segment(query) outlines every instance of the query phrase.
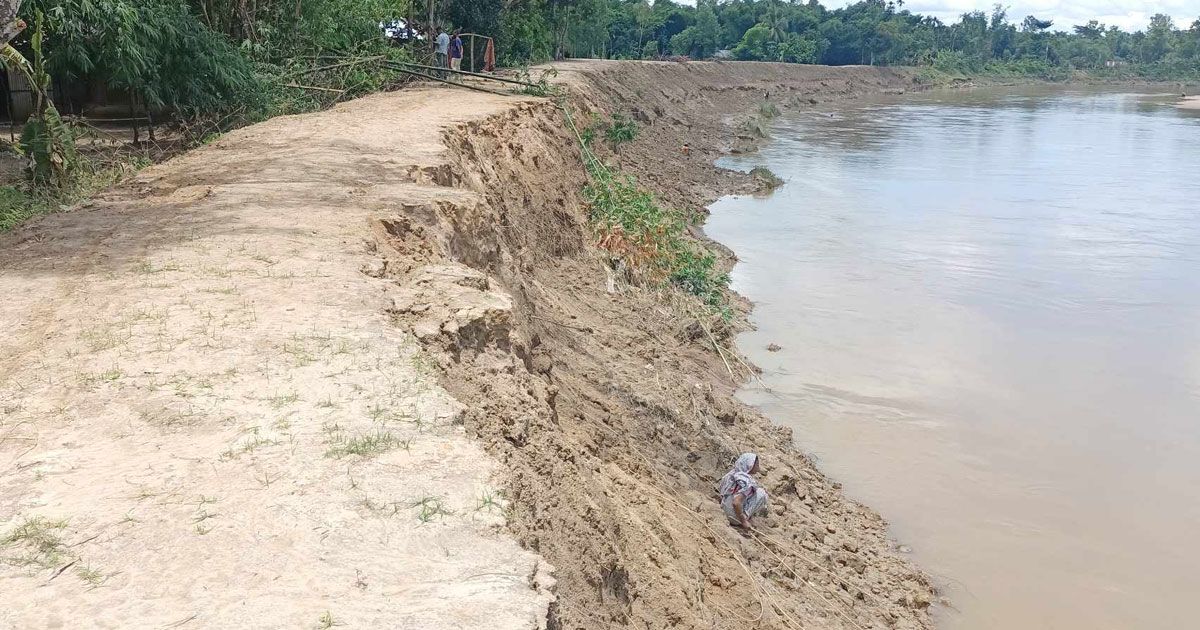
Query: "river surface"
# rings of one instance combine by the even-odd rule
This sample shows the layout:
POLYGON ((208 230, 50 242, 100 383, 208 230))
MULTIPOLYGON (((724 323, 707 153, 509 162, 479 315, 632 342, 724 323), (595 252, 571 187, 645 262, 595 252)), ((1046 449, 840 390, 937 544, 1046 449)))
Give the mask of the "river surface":
POLYGON ((1167 96, 1043 89, 914 95, 779 118, 771 141, 760 153, 729 158, 722 164, 742 170, 765 164, 788 182, 768 198, 730 197, 715 203, 705 231, 739 255, 732 286, 755 302, 755 331, 740 336, 739 345, 766 373, 741 396, 795 431, 796 442, 854 497, 878 510, 951 602, 938 611, 940 628, 954 629, 1179 630, 1200 624, 1200 334, 1200 112, 1178 110, 1167 96))

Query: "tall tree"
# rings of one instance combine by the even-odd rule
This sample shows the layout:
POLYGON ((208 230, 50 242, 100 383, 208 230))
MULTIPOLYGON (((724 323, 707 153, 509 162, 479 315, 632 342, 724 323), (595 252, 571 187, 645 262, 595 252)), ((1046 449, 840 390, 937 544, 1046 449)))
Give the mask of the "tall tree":
POLYGON ((0 0, 0 48, 7 45, 24 29, 25 23, 18 16, 21 4, 21 0, 0 0))

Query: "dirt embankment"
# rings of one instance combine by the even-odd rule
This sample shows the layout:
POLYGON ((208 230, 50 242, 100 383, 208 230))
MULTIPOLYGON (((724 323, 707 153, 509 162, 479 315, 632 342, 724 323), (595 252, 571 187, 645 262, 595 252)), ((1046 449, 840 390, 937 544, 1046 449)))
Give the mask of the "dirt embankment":
MULTIPOLYGON (((792 445, 790 434, 732 398, 737 385, 705 332, 661 295, 635 288, 613 293, 604 261, 593 246, 579 192, 586 181, 575 142, 554 104, 539 101, 447 132, 456 186, 477 192, 483 203, 413 209, 381 232, 381 264, 396 281, 392 311, 396 323, 412 328, 438 361, 445 387, 466 406, 465 425, 502 464, 510 503, 509 528, 526 545, 555 565, 559 593, 548 624, 553 628, 886 628, 927 628, 933 590, 924 576, 893 550, 881 517, 847 498, 792 445), (773 497, 773 512, 755 536, 743 536, 728 526, 713 499, 714 485, 739 451, 758 451, 766 463, 763 479, 773 497), (431 233, 441 242, 426 250, 431 233)), ((676 207, 699 209, 723 193, 754 188, 748 177, 713 167, 712 160, 737 142, 736 120, 767 96, 784 110, 827 100, 914 87, 907 73, 869 68, 825 68, 763 64, 670 64, 577 62, 558 67, 580 113, 625 113, 641 122, 641 138, 611 158, 676 207)), ((729 346, 727 330, 715 333, 729 346)))
MULTIPOLYGON (((0 612, 0 628, 84 627, 741 628, 927 628, 932 590, 923 575, 893 551, 880 517, 846 498, 792 446, 789 434, 731 398, 736 386, 705 333, 662 296, 632 287, 613 294, 580 197, 586 176, 560 111, 547 100, 422 87, 355 100, 323 113, 274 119, 152 168, 83 209, 38 220, 0 239, 0 416, 0 612), (713 486, 737 452, 760 452, 774 509, 753 538, 727 527, 713 499, 713 486), (556 567, 557 602, 548 604, 552 583, 539 556, 556 567)), ((632 115, 643 127, 639 139, 612 157, 669 203, 692 209, 752 183, 744 176, 715 169, 711 161, 738 141, 732 122, 768 94, 781 108, 911 86, 907 74, 885 70, 750 64, 570 63, 561 68, 579 109, 632 115)))

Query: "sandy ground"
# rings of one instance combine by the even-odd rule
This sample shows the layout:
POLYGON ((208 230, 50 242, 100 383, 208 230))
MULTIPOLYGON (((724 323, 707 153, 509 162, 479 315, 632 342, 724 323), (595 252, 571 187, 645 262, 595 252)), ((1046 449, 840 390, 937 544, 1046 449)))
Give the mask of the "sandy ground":
POLYGON ((1187 109, 1200 110, 1200 96, 1190 96, 1182 99, 1176 106, 1182 109, 1187 109))
MULTIPOLYGON (((586 180, 575 142, 554 102, 441 88, 416 88, 350 103, 320 114, 267 121, 152 169, 79 211, 45 218, 0 239, 0 326, 0 561, 0 627, 142 627, 669 628, 929 628, 934 590, 888 538, 883 519, 847 498, 804 457, 787 433, 731 397, 749 370, 730 349, 735 328, 697 314, 694 303, 615 279, 590 230, 580 192, 586 180), (759 451, 774 507, 752 536, 726 525, 712 488, 737 452, 759 451)), ((779 64, 579 62, 560 67, 577 115, 624 113, 642 125, 639 140, 607 156, 680 209, 699 210, 721 193, 755 188, 750 178, 711 165, 723 152, 755 142, 736 133, 739 117, 768 94, 783 109, 915 86, 906 73, 872 68, 825 68, 779 64)))
POLYGON ((350 627, 543 627, 550 586, 547 568, 502 532, 504 508, 492 461, 461 427, 462 407, 443 391, 410 333, 387 322, 382 280, 363 272, 373 246, 372 218, 395 207, 433 198, 467 199, 471 193, 440 188, 433 181, 446 154, 438 130, 508 108, 512 100, 485 96, 451 112, 426 90, 363 99, 317 115, 278 119, 230 134, 216 143, 157 166, 82 210, 46 218, 0 238, 0 431, 0 628, 304 628, 340 624, 350 627))

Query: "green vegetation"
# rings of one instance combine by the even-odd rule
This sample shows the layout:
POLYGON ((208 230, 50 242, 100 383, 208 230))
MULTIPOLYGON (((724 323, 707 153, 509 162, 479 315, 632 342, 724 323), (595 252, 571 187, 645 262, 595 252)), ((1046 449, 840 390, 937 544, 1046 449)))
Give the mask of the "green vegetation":
POLYGON ((613 116, 611 123, 606 126, 604 133, 606 139, 614 150, 622 144, 633 141, 637 136, 638 132, 638 128, 635 122, 620 114, 613 116))
POLYGON ((17 526, 0 536, 0 550, 18 549, 25 552, 20 555, 2 557, 4 562, 18 566, 36 566, 42 568, 55 568, 66 563, 69 554, 66 544, 61 537, 68 524, 65 520, 53 520, 38 516, 26 518, 17 526))
MULTIPOLYGON (((97 82, 130 93, 138 103, 195 122, 204 120, 204 135, 241 123, 284 113, 305 111, 385 87, 402 75, 376 61, 409 59, 409 49, 388 46, 379 31, 378 22, 404 15, 410 3, 391 0, 307 0, 301 3, 265 0, 251 4, 235 0, 25 0, 21 14, 46 16, 47 70, 52 76, 67 80, 97 82), (326 56, 353 57, 358 63, 329 63, 326 56)), ((24 52, 30 42, 20 38, 13 43, 24 52)))
POLYGON ((53 78, 60 86, 104 85, 113 93, 128 93, 129 103, 174 121, 189 142, 201 142, 227 129, 280 114, 309 111, 398 83, 405 75, 386 63, 411 59, 409 48, 389 46, 380 34, 379 21, 403 16, 410 3, 392 0, 307 0, 303 3, 263 0, 250 4, 234 0, 24 0, 19 13, 32 27, 19 34, 9 47, 0 47, 4 64, 23 73, 35 88, 34 116, 24 125, 20 140, 9 148, 27 163, 28 181, 0 184, 0 232, 31 218, 72 204, 145 164, 145 156, 117 156, 75 149, 83 130, 58 114, 74 98, 72 88, 57 94, 59 108, 46 97, 53 78))
POLYGON ((769 190, 773 190, 786 182, 767 167, 758 166, 750 170, 750 175, 760 182, 763 187, 769 190))
POLYGON ((332 446, 326 451, 326 456, 339 459, 352 455, 368 458, 399 448, 407 449, 412 440, 402 439, 390 432, 381 430, 373 434, 367 434, 347 438, 339 432, 334 435, 332 446))
POLYGON ((698 0, 695 7, 665 0, 528 0, 521 2, 452 0, 449 5, 466 4, 479 5, 491 24, 500 24, 499 49, 504 60, 527 62, 566 57, 653 58, 663 53, 704 59, 720 52, 735 59, 802 63, 936 66, 943 74, 995 74, 1063 79, 1080 70, 1114 78, 1187 79, 1200 77, 1200 20, 1180 28, 1166 15, 1154 15, 1146 29, 1132 34, 1094 21, 1081 25, 1056 25, 1032 15, 1011 23, 1005 7, 998 5, 989 13, 972 10, 951 23, 908 11, 900 1, 864 0, 833 11, 816 1, 754 0, 698 0))
POLYGON ((0 185, 0 233, 9 230, 33 217, 57 211, 86 198, 118 181, 148 164, 149 160, 142 154, 128 154, 94 159, 80 159, 70 177, 57 186, 0 185))
POLYGON ((441 497, 427 496, 418 499, 413 502, 412 507, 417 508, 418 512, 417 517, 420 522, 425 523, 432 522, 435 518, 453 515, 453 511, 446 508, 441 497))
POLYGON ((590 180, 583 193, 589 204, 589 217, 600 247, 608 251, 616 263, 634 278, 645 283, 671 285, 697 297, 707 305, 725 311, 725 291, 729 282, 728 276, 717 270, 715 257, 686 236, 688 226, 696 223, 693 219, 673 209, 663 207, 652 194, 641 188, 634 177, 623 174, 601 160, 591 149, 597 126, 602 128, 607 139, 617 136, 627 141, 636 137, 637 125, 624 117, 615 116, 612 123, 595 122, 580 133, 569 112, 565 110, 568 123, 579 137, 581 151, 590 180))

